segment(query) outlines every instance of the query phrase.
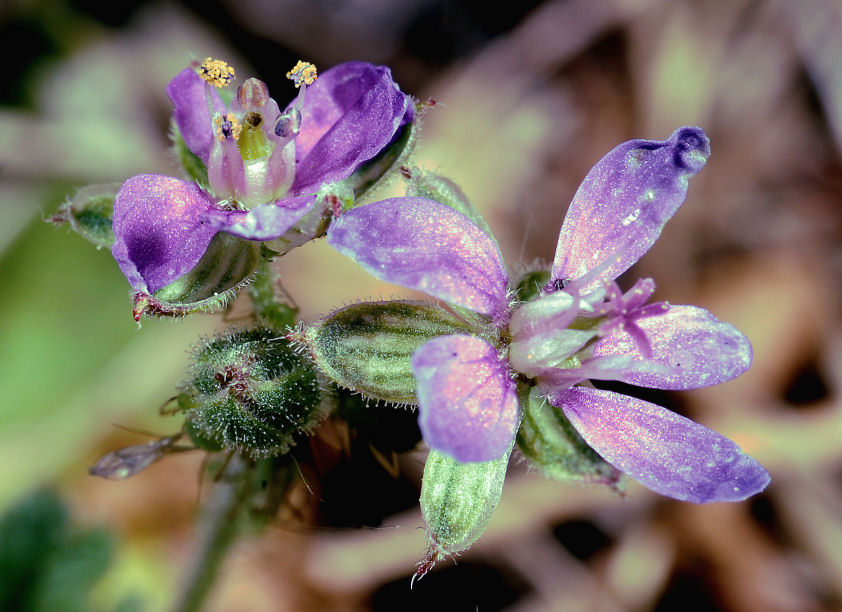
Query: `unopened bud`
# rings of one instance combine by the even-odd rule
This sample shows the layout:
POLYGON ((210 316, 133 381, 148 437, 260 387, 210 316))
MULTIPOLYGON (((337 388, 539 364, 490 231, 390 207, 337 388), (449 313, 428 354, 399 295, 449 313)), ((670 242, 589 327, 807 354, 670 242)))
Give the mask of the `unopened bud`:
POLYGON ((339 309, 306 329, 302 338, 319 368, 339 385, 371 397, 397 403, 416 403, 416 383, 410 360, 413 353, 423 344, 434 337, 458 333, 474 333, 465 322, 440 306, 429 303, 397 300, 356 304, 339 309))
POLYGON ((415 575, 420 578, 443 556, 456 554, 469 548, 484 532, 500 499, 504 480, 512 447, 502 457, 486 462, 463 463, 445 454, 431 449, 425 465, 420 500, 422 513, 426 524, 429 547, 415 575))
POLYGON ((223 335, 206 342, 197 350, 191 378, 184 386, 184 392, 192 397, 192 407, 187 410, 187 431, 198 446, 211 450, 217 447, 233 450, 240 450, 253 457, 278 455, 287 451, 301 434, 309 433, 324 416, 320 386, 312 365, 306 358, 294 352, 279 332, 258 328, 223 335))

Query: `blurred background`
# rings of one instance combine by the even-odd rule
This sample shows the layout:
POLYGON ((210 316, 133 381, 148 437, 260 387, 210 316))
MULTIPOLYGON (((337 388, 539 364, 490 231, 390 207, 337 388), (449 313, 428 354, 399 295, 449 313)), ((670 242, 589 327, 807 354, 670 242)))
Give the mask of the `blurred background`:
MULTIPOLYGON (((27 584, 44 610, 166 610, 194 546, 201 455, 171 456, 128 481, 110 482, 89 477, 86 470, 102 453, 176 431, 180 423, 157 413, 182 378, 191 342, 226 326, 219 316, 133 323, 126 282, 108 253, 42 221, 70 194, 87 184, 118 182, 139 172, 177 173, 167 142, 170 105, 163 88, 192 58, 221 57, 236 67, 238 76, 260 76, 282 105, 295 94, 284 74, 300 57, 323 69, 351 58, 387 64, 404 91, 439 103, 427 116, 414 162, 455 179, 487 217, 511 268, 552 258, 558 229, 578 183, 601 156, 627 138, 665 138, 679 125, 701 125, 713 141, 709 165, 691 181, 689 198, 653 249, 620 282, 627 286, 643 275, 656 278, 658 299, 704 306, 749 335, 756 353, 752 370, 728 384, 693 392, 643 394, 732 438, 772 472, 769 490, 745 503, 701 506, 670 501, 631 482, 625 499, 604 490, 551 482, 513 461, 499 507, 484 538, 455 561, 442 563, 410 592, 409 579, 425 545, 417 501, 424 450, 403 455, 392 475, 364 444, 328 461, 292 493, 270 528, 238 542, 209 601, 208 610, 517 610, 635 610, 842 611, 842 316, 842 7, 837 0, 529 0, 496 12, 479 0, 235 0, 119 3, 84 0, 1 0, 0 41, 5 57, 0 90, 0 304, 0 531, 17 544, 0 552, 0 584, 27 584)), ((277 264, 306 321, 353 300, 407 294, 374 280, 320 241, 293 251, 277 264)))

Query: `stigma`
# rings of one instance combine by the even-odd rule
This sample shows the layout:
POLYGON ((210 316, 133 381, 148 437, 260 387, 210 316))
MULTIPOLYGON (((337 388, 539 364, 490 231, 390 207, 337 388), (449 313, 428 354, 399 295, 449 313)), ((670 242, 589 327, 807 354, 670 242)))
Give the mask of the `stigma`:
POLYGON ((297 88, 303 85, 312 85, 317 79, 317 69, 313 64, 299 60, 295 66, 290 71, 286 73, 286 77, 292 80, 297 88))
POLYGON ((224 61, 207 57, 200 65, 198 71, 199 76, 205 81, 210 84, 220 88, 225 87, 235 78, 235 70, 224 61))

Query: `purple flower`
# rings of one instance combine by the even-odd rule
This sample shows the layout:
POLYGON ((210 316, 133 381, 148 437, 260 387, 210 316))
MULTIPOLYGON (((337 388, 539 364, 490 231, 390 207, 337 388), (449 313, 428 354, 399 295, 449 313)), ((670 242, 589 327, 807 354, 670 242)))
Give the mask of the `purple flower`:
POLYGON ((677 499, 698 502, 741 500, 766 488, 769 473, 728 438, 652 403, 578 384, 588 379, 611 379, 658 389, 693 389, 731 380, 749 368, 752 354, 749 339, 702 308, 647 302, 655 287, 651 279, 640 280, 624 295, 613 280, 637 261, 653 245, 666 222, 685 200, 688 178, 701 170, 709 155, 709 141, 701 129, 684 126, 664 141, 633 140, 616 147, 592 168, 574 197, 561 230, 549 284, 533 300, 510 305, 507 275, 496 242, 462 214, 436 201, 409 198, 383 201, 348 211, 328 231, 328 241, 381 279, 415 289, 487 317, 486 339, 469 335, 440 336, 423 344, 413 355, 421 430, 428 445, 463 462, 492 460, 506 453, 520 423, 515 376, 538 386, 550 404, 559 407, 588 444, 608 462, 651 489, 677 499))
POLYGON ((387 67, 352 61, 330 69, 316 79, 314 67, 300 62, 288 75, 300 87, 298 97, 282 111, 271 97, 265 84, 254 78, 246 79, 227 106, 216 88, 226 86, 235 75, 225 63, 208 58, 197 69, 185 68, 168 85, 167 92, 174 104, 174 122, 187 148, 207 167, 207 187, 167 176, 148 174, 138 175, 125 182, 115 199, 113 223, 115 238, 112 253, 136 293, 153 294, 196 267, 214 236, 221 231, 249 240, 264 241, 279 238, 311 211, 318 201, 317 193, 326 185, 343 180, 385 148, 394 139, 400 127, 412 120, 414 108, 409 97, 400 91, 387 67))

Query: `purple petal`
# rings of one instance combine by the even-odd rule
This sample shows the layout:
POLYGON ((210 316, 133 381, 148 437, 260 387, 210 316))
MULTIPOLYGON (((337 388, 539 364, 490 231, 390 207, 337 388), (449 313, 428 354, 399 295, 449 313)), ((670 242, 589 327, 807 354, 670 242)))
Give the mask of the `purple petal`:
POLYGON ((436 297, 497 319, 507 312, 507 276, 498 246, 490 237, 464 215, 441 203, 420 198, 394 198, 356 208, 342 214, 338 222, 333 223, 328 232, 328 242, 343 254, 349 256, 378 278, 410 288, 426 292, 436 297))
POLYGON ((165 286, 192 269, 201 258, 217 230, 202 220, 203 215, 214 208, 213 199, 195 184, 166 176, 146 174, 133 177, 125 182, 116 196, 112 226, 116 237, 111 252, 134 289, 152 293, 165 286))
POLYGON ((409 99, 392 80, 391 72, 386 66, 376 66, 362 62, 348 62, 334 67, 320 75, 316 83, 307 88, 304 105, 301 110, 302 120, 300 131, 296 139, 297 174, 292 188, 295 193, 317 190, 321 184, 345 179, 361 164, 377 155, 394 137, 410 106, 409 99))
MULTIPOLYGON (((186 68, 173 78, 166 88, 167 93, 174 105, 174 117, 180 133, 187 147, 207 165, 214 136, 206 94, 207 85, 192 68, 186 68)), ((224 106, 217 92, 211 87, 210 95, 215 106, 219 112, 224 112, 224 106)))
POLYGON ((569 208, 560 233, 552 269, 552 279, 575 280, 598 267, 603 266, 596 278, 591 279, 581 291, 586 292, 599 286, 603 280, 613 280, 632 265, 654 244, 665 224, 675 213, 686 197, 688 179, 703 167, 709 155, 709 140, 700 128, 684 127, 676 130, 667 141, 633 140, 620 145, 610 152, 593 167, 578 189, 569 208))
POLYGON ((441 336, 427 342, 415 351, 411 361, 417 384, 417 395, 419 402, 419 426, 428 445, 463 462, 489 461, 501 457, 509 448, 518 424, 518 404, 516 388, 505 364, 499 357, 495 348, 479 338, 465 335, 441 336))
POLYGON ((215 210, 209 211, 204 217, 211 225, 217 229, 248 240, 265 241, 272 240, 283 235, 301 219, 312 207, 316 200, 316 195, 294 197, 261 205, 247 211, 227 211, 215 210))
POLYGON ((670 307, 665 314, 639 319, 635 322, 645 335, 651 347, 652 357, 646 360, 638 345, 628 333, 622 332, 603 338, 596 343, 593 351, 594 357, 629 355, 643 361, 634 364, 641 367, 648 363, 656 367, 655 371, 642 371, 636 367, 634 371, 625 372, 618 380, 639 386, 662 389, 683 390, 715 385, 736 378, 750 367, 752 359, 752 348, 748 339, 732 325, 720 321, 709 311, 694 306, 680 305, 670 307))
POLYGON ((654 491, 679 500, 700 503, 719 501, 740 501, 763 490, 770 481, 769 474, 758 462, 746 454, 731 440, 701 425, 654 404, 612 392, 581 387, 576 387, 551 394, 548 399, 552 405, 562 408, 566 416, 588 444, 608 462, 654 491))

